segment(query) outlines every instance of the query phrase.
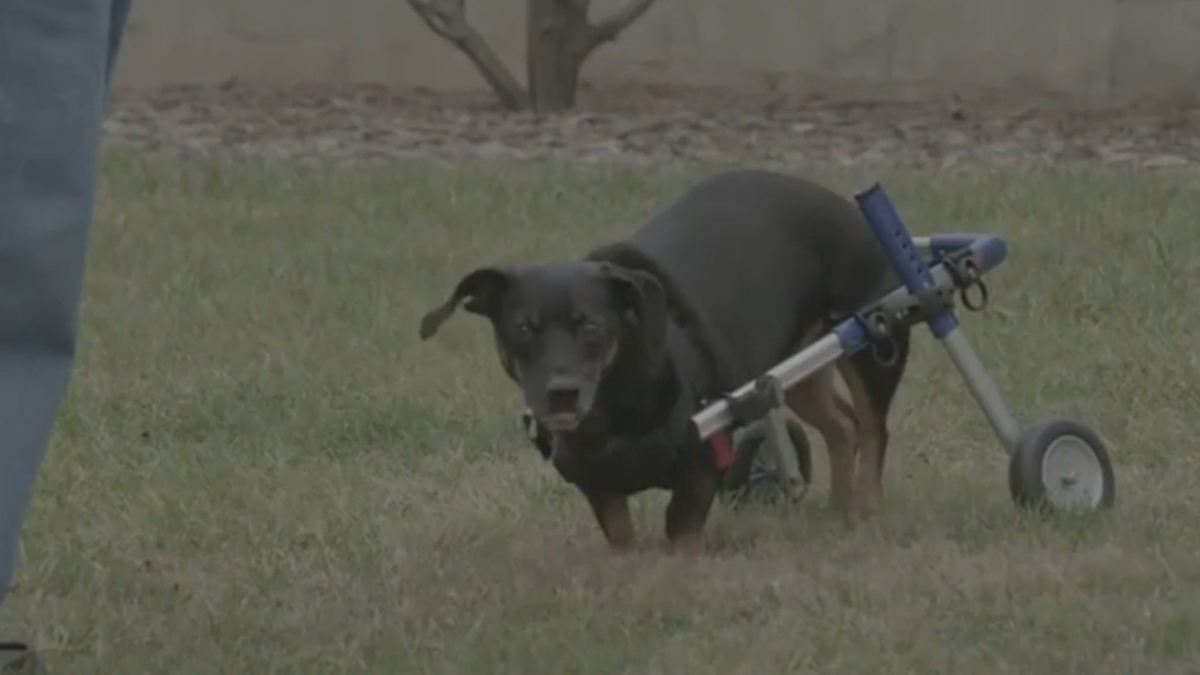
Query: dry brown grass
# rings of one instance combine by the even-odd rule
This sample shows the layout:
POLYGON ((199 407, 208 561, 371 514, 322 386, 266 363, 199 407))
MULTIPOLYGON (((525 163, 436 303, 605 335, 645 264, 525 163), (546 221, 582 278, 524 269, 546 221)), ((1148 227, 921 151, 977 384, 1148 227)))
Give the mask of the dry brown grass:
MULTIPOLYGON (((1019 516, 1006 493, 1006 462, 952 366, 923 330, 894 415, 884 512, 872 525, 848 532, 823 506, 827 482, 820 450, 816 492, 799 509, 765 508, 735 514, 718 507, 711 524, 712 555, 692 562, 648 552, 617 560, 608 555, 583 501, 527 446, 518 427, 519 397, 501 374, 482 321, 462 315, 429 344, 416 339, 418 318, 473 264, 567 256, 629 229, 703 170, 416 164, 371 170, 155 160, 115 154, 106 158, 78 369, 28 523, 22 569, 4 609, 3 635, 33 635, 63 673, 1023 673, 1180 673, 1200 671, 1200 517, 1197 513, 1200 351, 1196 336, 1200 183, 1193 174, 1005 174, 947 179, 906 173, 881 176, 914 231, 994 230, 1011 240, 1010 261, 992 277, 993 308, 965 319, 965 327, 1018 414, 1072 413, 1095 424, 1110 445, 1118 473, 1118 507, 1106 517, 1036 520, 1019 516)), ((643 537, 661 538, 662 494, 635 500, 643 537)), ((864 186, 870 175, 815 173, 846 191, 864 186)))

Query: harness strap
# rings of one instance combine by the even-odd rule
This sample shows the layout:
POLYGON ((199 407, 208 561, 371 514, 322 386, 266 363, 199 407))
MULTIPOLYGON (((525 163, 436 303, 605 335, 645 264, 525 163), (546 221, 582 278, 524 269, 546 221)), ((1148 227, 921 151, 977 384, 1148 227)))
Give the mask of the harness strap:
POLYGON ((735 451, 732 436, 727 430, 723 429, 709 437, 707 443, 711 451, 717 470, 723 474, 732 466, 735 458, 735 451))

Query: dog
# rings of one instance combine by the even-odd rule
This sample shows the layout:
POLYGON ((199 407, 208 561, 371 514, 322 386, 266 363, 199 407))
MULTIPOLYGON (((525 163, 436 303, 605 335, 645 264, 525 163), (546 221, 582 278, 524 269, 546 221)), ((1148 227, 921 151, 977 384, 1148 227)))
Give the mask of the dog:
MULTIPOLYGON (((463 276, 447 300, 422 318, 421 339, 430 339, 459 306, 490 321, 501 366, 521 390, 543 449, 561 476, 583 492, 611 549, 628 550, 636 539, 627 498, 654 487, 672 492, 665 514, 666 537, 672 550, 693 554, 703 550, 703 530, 730 454, 700 440, 691 418, 702 406, 772 368, 900 284, 857 206, 828 188, 799 177, 761 169, 736 169, 715 174, 693 185, 624 240, 597 248, 579 260, 514 267, 481 267, 463 276)), ((786 392, 786 405, 822 435, 829 454, 832 506, 851 519, 870 517, 882 500, 882 475, 888 439, 887 415, 908 359, 909 330, 898 325, 885 360, 866 350, 841 359, 786 392), (839 373, 850 396, 844 396, 835 385, 839 373)))

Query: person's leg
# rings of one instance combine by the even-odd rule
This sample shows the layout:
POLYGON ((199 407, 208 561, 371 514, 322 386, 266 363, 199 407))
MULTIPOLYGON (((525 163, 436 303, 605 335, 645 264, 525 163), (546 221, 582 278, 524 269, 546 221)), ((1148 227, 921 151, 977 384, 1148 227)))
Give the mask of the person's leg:
POLYGON ((0 606, 11 582, 23 520, 74 359, 77 320, 89 226, 92 218, 97 152, 109 75, 128 9, 128 0, 0 0, 0 606))

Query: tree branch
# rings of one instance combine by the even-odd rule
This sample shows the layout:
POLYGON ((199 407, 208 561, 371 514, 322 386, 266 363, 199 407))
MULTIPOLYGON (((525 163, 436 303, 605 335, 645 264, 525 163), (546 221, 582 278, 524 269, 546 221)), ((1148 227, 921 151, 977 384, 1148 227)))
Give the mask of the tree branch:
POLYGON ((624 5, 609 16, 599 21, 592 26, 591 40, 588 51, 592 51, 604 43, 615 40, 621 32, 638 19, 654 4, 655 0, 628 0, 624 5))
POLYGON ((528 98, 520 84, 479 33, 466 21, 465 0, 406 0, 431 31, 450 43, 469 58, 499 98, 503 106, 510 110, 518 110, 527 107, 528 98))

